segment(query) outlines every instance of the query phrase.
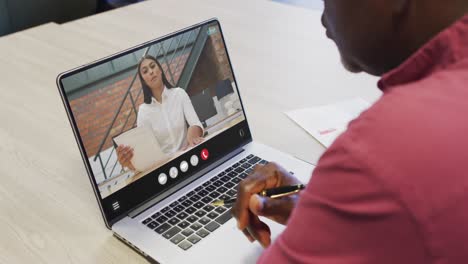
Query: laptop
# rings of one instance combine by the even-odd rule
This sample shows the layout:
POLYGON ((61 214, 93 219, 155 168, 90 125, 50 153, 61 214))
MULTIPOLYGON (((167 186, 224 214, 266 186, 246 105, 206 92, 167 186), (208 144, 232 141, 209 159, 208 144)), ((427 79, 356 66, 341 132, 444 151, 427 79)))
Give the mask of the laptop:
MULTIPOLYGON (((66 72, 57 76, 57 84, 105 224, 114 236, 153 263, 254 263, 264 250, 258 243, 250 243, 238 229, 228 207, 214 207, 209 204, 214 200, 236 196, 238 184, 251 173, 255 165, 276 161, 292 171, 302 182, 308 182, 313 166, 292 156, 253 140, 246 113, 224 39, 220 23, 217 19, 211 19, 66 72), (120 164, 112 138, 140 126, 144 113, 153 132, 167 139, 159 144, 179 144, 181 139, 175 135, 185 135, 179 129, 188 129, 204 121, 191 111, 192 103, 187 99, 200 93, 207 87, 213 87, 221 82, 230 82, 236 91, 233 95, 240 103, 240 111, 232 115, 221 114, 216 123, 203 128, 202 141, 197 145, 175 150, 170 160, 145 172, 132 171, 120 164), (155 58, 161 66, 160 74, 165 76, 165 90, 153 82, 150 95, 161 91, 161 101, 148 99, 148 90, 144 91, 145 79, 140 77, 139 63, 149 58, 155 58)), ((273 240, 285 227, 280 225, 265 219, 271 229, 273 240)), ((213 111, 212 105, 208 105, 209 110, 213 111)), ((218 96, 213 90, 212 97, 218 96)))

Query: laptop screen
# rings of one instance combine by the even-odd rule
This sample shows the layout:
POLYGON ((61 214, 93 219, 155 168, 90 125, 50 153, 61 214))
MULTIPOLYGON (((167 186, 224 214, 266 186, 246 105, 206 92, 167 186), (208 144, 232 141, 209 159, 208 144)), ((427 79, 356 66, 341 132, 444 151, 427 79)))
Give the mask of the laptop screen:
POLYGON ((211 20, 153 41, 61 75, 58 80, 60 89, 82 154, 104 214, 108 223, 140 204, 163 193, 213 163, 251 139, 226 47, 218 20, 211 20))

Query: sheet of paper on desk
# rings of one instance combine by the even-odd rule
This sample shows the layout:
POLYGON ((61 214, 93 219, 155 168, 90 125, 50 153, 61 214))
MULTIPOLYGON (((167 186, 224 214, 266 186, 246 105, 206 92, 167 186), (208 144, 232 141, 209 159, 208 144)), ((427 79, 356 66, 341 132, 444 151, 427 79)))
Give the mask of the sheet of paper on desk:
POLYGON ((286 115, 304 129, 323 145, 328 148, 339 135, 346 130, 348 123, 360 115, 361 112, 367 109, 371 104, 361 98, 353 98, 348 100, 332 104, 317 107, 293 110, 286 112, 286 115))

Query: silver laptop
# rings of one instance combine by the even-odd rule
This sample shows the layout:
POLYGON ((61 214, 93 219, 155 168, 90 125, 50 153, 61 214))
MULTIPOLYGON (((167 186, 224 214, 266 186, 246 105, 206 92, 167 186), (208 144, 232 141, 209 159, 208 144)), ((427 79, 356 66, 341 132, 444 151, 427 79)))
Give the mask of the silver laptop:
MULTIPOLYGON (((115 237, 152 262, 167 263, 254 263, 263 250, 259 243, 250 243, 238 229, 228 207, 214 207, 209 204, 216 199, 236 196, 237 185, 252 171, 255 165, 275 161, 288 168, 303 181, 307 182, 313 169, 311 165, 265 145, 253 141, 246 114, 231 64, 219 21, 211 19, 61 74, 56 79, 62 98, 105 223, 115 237), (156 162, 143 171, 130 169, 133 159, 132 152, 117 151, 118 145, 111 139, 138 126, 145 126, 152 130, 159 143, 169 157, 162 162, 156 162)), ((273 240, 284 227, 266 220, 271 227, 273 240)), ((134 140, 145 143, 144 138, 134 140)))

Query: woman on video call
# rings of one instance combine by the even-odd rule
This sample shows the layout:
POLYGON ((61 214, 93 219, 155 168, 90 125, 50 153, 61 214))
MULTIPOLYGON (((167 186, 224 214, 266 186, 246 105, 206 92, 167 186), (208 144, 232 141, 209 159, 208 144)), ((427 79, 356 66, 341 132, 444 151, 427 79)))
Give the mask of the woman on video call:
MULTIPOLYGON (((138 75, 142 86, 144 97, 144 102, 139 108, 137 119, 137 127, 145 126, 152 129, 164 153, 169 154, 188 148, 195 146, 203 141, 203 127, 195 111, 188 95, 183 88, 175 88, 168 81, 160 64, 157 59, 149 55, 145 55, 138 65, 138 75)), ((135 169, 131 163, 133 155, 133 150, 130 146, 118 145, 117 152, 118 159, 121 165, 135 171, 135 169)))

